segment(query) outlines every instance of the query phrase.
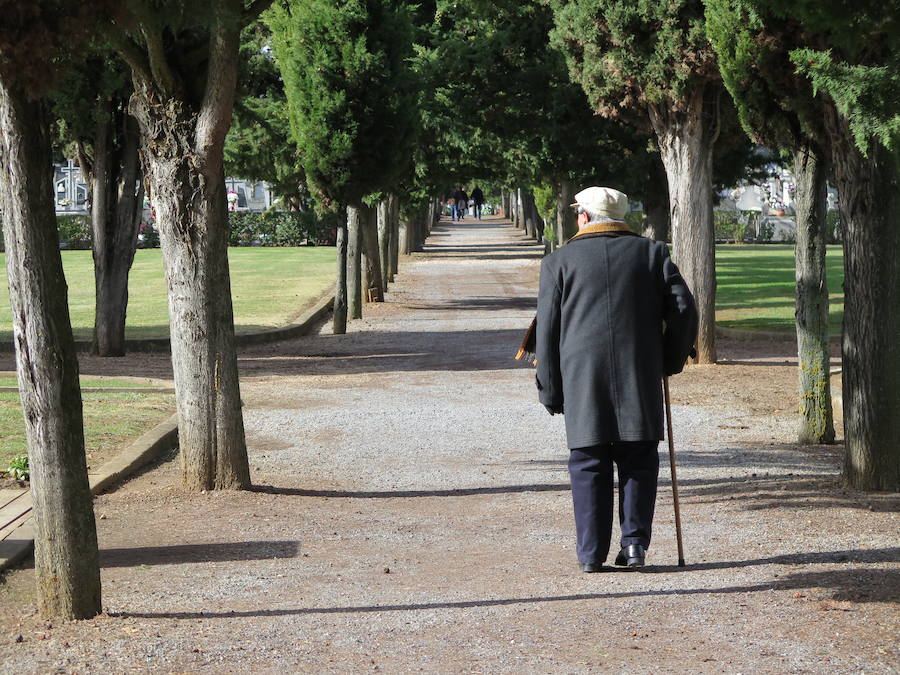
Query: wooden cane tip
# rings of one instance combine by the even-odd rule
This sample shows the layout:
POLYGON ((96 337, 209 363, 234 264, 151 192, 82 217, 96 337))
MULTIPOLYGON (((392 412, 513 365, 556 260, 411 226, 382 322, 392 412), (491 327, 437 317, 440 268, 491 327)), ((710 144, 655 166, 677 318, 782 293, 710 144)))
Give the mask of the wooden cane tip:
POLYGON ((683 558, 678 560, 678 567, 686 567, 686 564, 684 559, 683 558))

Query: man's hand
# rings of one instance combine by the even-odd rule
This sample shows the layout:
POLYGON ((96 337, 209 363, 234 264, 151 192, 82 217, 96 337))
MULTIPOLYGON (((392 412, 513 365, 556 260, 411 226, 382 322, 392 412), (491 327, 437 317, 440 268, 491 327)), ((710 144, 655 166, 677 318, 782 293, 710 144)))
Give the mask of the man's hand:
POLYGON ((563 405, 545 405, 545 407, 550 414, 551 415, 564 414, 564 409, 563 405))

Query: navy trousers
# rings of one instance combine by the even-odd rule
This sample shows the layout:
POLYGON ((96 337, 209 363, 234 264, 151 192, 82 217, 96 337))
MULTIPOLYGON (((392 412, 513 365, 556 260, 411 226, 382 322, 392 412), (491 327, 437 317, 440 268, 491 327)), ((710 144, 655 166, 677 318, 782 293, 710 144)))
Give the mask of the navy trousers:
POLYGON ((658 441, 645 442, 619 442, 603 444, 571 450, 568 465, 570 475, 577 535, 577 555, 579 562, 598 564, 604 563, 609 552, 612 530, 613 508, 613 463, 618 470, 619 488, 619 519, 621 530, 621 546, 639 544, 649 548, 655 504, 659 468, 658 441))

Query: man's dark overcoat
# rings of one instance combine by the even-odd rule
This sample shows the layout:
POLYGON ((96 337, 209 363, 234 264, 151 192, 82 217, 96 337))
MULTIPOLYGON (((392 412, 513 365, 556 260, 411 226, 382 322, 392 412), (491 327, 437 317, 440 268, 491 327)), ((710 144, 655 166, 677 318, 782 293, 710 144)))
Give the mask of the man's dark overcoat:
POLYGON ((536 334, 537 380, 540 402, 551 409, 564 407, 568 448, 577 448, 617 441, 657 441, 663 438, 662 376, 680 373, 696 338, 697 317, 694 299, 663 243, 621 231, 583 234, 544 258, 541 265, 536 334))

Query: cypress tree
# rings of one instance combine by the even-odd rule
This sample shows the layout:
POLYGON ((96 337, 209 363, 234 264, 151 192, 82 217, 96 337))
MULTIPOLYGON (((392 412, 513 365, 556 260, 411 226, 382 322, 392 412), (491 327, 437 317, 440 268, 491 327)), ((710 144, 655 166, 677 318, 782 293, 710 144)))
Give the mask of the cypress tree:
POLYGON ((371 280, 381 282, 375 212, 365 197, 390 188, 408 167, 417 123, 416 86, 409 64, 413 49, 413 27, 410 6, 402 0, 280 0, 265 17, 272 31, 276 60, 284 80, 293 137, 297 144, 311 192, 323 206, 339 212, 338 281, 335 303, 334 332, 344 332, 348 305, 351 317, 361 315, 358 295, 360 271, 354 256, 345 251, 361 248, 360 234, 365 240, 371 280), (355 212, 343 217, 346 208, 355 212))
POLYGON ((712 152, 720 130, 721 87, 713 50, 705 36, 703 7, 700 0, 676 0, 669 2, 606 0, 551 0, 556 22, 554 38, 565 52, 571 76, 582 85, 596 113, 644 125, 648 119, 655 132, 668 179, 674 257, 696 298, 699 313, 698 362, 715 363, 715 257, 713 216, 712 152))
POLYGON ((815 97, 809 80, 796 76, 788 55, 792 45, 802 45, 804 30, 799 22, 763 16, 745 0, 706 0, 708 36, 716 49, 723 79, 737 106, 742 125, 759 143, 791 152, 797 185, 796 204, 796 321, 799 367, 799 441, 803 443, 831 443, 835 436, 831 403, 828 336, 828 292, 825 261, 826 228, 825 221, 828 165, 827 141, 822 122, 824 115, 823 103, 815 97))

